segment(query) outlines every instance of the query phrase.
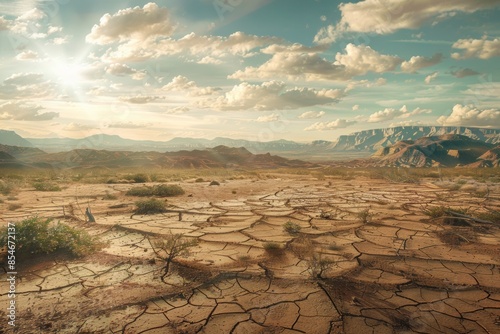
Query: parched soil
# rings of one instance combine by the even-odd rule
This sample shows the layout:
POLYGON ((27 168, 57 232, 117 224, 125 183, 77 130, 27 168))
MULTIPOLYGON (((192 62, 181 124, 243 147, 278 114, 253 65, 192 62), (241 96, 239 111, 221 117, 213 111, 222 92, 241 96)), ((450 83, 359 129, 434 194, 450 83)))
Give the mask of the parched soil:
MULTIPOLYGON (((68 184, 61 192, 41 192, 26 188, 16 194, 22 208, 9 212, 6 203, 0 204, 3 222, 20 220, 30 216, 52 217, 97 236, 107 245, 98 252, 83 259, 72 259, 62 256, 35 258, 18 263, 16 332, 25 333, 292 333, 500 333, 500 223, 463 218, 463 224, 450 224, 448 218, 431 218, 423 212, 435 206, 462 208, 477 213, 500 209, 500 188, 493 183, 486 197, 475 197, 464 191, 449 191, 424 180, 419 184, 408 184, 362 178, 352 180, 332 179, 318 180, 305 176, 280 175, 266 180, 228 180, 211 187, 208 182, 178 182, 187 193, 181 196, 166 199, 168 212, 152 215, 133 215, 135 197, 125 196, 130 184, 68 184), (197 239, 198 244, 190 249, 189 254, 176 259, 170 274, 161 280, 163 263, 155 256, 150 243, 171 233, 197 239), (300 226, 300 232, 292 235, 283 230, 283 224, 290 221, 300 226), (84 212, 90 206, 97 223, 85 223, 84 212), (105 194, 115 195, 117 199, 105 200, 105 194), (277 244, 278 249, 271 249, 270 243, 277 244)), ((7 285, 2 272, 0 296, 0 334, 8 329, 4 304, 8 304, 7 285)))

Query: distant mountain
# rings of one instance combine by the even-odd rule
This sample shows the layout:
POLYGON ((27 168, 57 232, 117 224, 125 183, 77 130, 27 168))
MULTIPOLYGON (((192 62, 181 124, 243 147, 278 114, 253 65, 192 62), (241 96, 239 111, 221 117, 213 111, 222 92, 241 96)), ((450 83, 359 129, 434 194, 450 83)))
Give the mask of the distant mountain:
POLYGON ((45 152, 37 148, 31 147, 27 147, 13 146, 0 144, 0 152, 4 152, 17 159, 24 160, 29 160, 35 157, 46 154, 45 152))
POLYGON ((17 134, 16 132, 12 131, 4 130, 0 130, 0 144, 13 146, 26 147, 33 147, 34 145, 30 142, 17 134))
POLYGON ((201 150, 170 152, 163 153, 151 151, 147 152, 116 151, 85 149, 78 149, 65 152, 47 153, 22 161, 38 167, 47 166, 58 168, 89 167, 102 167, 106 168, 123 167, 160 168, 225 168, 229 167, 244 168, 267 168, 292 167, 303 168, 314 167, 318 165, 298 160, 292 160, 268 154, 253 154, 243 147, 237 148, 232 148, 224 146, 216 146, 218 147, 201 150))
POLYGON ((489 167, 495 164, 498 165, 498 154, 492 151, 495 145, 472 139, 466 136, 454 134, 445 134, 447 135, 426 137, 420 138, 414 141, 408 140, 401 141, 393 145, 379 149, 373 156, 380 166, 426 167, 436 166, 453 167, 459 166, 482 167, 489 167))
MULTIPOLYGON (((463 127, 412 126, 381 129, 367 130, 340 136, 337 141, 319 140, 308 143, 301 143, 285 140, 277 140, 265 142, 218 137, 213 139, 191 138, 176 138, 166 141, 136 140, 123 138, 117 135, 98 134, 79 139, 63 138, 29 138, 25 139, 10 131, 6 131, 24 140, 24 145, 15 145, 18 146, 37 147, 47 152, 64 152, 83 149, 117 151, 140 152, 175 152, 183 150, 202 150, 219 146, 234 147, 245 147, 251 154, 260 154, 269 153, 292 159, 315 161, 350 160, 358 158, 366 158, 381 148, 389 146, 403 140, 416 140, 422 137, 438 136, 446 134, 458 134, 493 144, 500 144, 500 129, 475 128, 463 127)), ((6 144, 0 139, 0 144, 6 144)))
POLYGON ((461 135, 488 143, 495 144, 500 144, 500 129, 473 128, 465 127, 449 127, 427 126, 404 126, 392 128, 369 130, 352 133, 354 134, 340 136, 338 140, 331 148, 335 151, 349 151, 354 150, 374 152, 381 148, 390 146, 400 141, 409 140, 416 140, 422 137, 427 137, 438 136, 448 134, 456 134, 461 135))

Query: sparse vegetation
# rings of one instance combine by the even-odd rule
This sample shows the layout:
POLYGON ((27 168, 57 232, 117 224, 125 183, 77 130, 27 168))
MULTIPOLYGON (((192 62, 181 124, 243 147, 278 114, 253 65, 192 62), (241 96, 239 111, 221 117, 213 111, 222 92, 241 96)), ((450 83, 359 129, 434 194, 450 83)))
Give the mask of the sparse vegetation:
POLYGON ((10 183, 3 180, 0 180, 0 194, 7 195, 13 190, 13 186, 10 183))
POLYGON ((204 182, 206 181, 202 178, 196 178, 195 182, 198 183, 204 182))
POLYGON ((323 277, 324 272, 325 272, 332 267, 334 263, 332 260, 324 258, 323 257, 321 253, 314 253, 307 261, 308 265, 308 269, 311 275, 311 277, 316 278, 322 279, 323 277))
POLYGON ((110 192, 105 192, 107 193, 103 196, 103 200, 115 200, 118 198, 116 195, 112 194, 108 193, 110 192))
POLYGON ((17 197, 13 196, 8 196, 6 199, 9 201, 16 201, 19 199, 17 197))
POLYGON ((150 180, 148 175, 141 173, 137 173, 139 174, 127 175, 126 174, 125 179, 134 181, 136 183, 145 183, 149 181, 150 180))
POLYGON ((164 262, 162 269, 163 273, 161 277, 161 281, 165 282, 165 277, 169 274, 170 270, 170 265, 176 258, 180 256, 184 256, 189 254, 189 249, 197 244, 196 239, 190 239, 186 238, 181 234, 170 234, 164 237, 156 239, 152 241, 150 239, 149 241, 155 254, 164 262))
POLYGON ((214 180, 215 181, 211 181, 209 185, 210 186, 220 186, 220 183, 219 182, 214 180))
POLYGON ((7 208, 10 211, 14 211, 22 207, 22 205, 21 204, 13 203, 14 204, 9 204, 7 208))
MULTIPOLYGON (((95 251, 100 247, 100 243, 86 232, 61 223, 53 224, 50 219, 45 219, 35 216, 16 223, 16 255, 22 257, 30 256, 38 254, 47 254, 62 251, 66 252, 73 256, 80 257, 95 251)), ((7 228, 0 230, 0 247, 6 247, 8 239, 7 228)))
POLYGON ((178 185, 168 185, 162 184, 156 186, 150 187, 144 186, 131 188, 131 189, 127 191, 126 195, 131 196, 146 197, 151 196, 166 197, 170 197, 182 195, 186 192, 178 185))
POLYGON ((286 222, 288 223, 283 224, 283 230, 287 233, 293 236, 299 234, 301 229, 301 226, 296 223, 295 223, 291 221, 286 222))
POLYGON ((356 214, 358 219, 362 222, 365 223, 367 223, 371 221, 373 215, 370 211, 369 209, 366 209, 361 211, 356 214))
POLYGON ((272 256, 277 256, 282 255, 284 250, 282 246, 278 243, 274 242, 264 242, 263 245, 263 247, 267 254, 271 255, 272 256))
POLYGON ((46 192, 53 191, 61 191, 61 189, 59 185, 53 183, 45 182, 36 182, 32 184, 36 191, 48 191, 46 192))
POLYGON ((156 199, 150 199, 146 200, 138 201, 135 203, 137 207, 135 211, 136 214, 153 214, 166 212, 166 207, 164 202, 156 199))

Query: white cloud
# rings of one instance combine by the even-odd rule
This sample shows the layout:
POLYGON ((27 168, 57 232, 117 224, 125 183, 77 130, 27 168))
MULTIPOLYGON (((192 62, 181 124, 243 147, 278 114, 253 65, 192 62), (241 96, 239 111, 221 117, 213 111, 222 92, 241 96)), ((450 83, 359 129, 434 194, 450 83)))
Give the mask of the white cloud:
POLYGON ((419 69, 432 66, 437 64, 441 62, 442 58, 442 54, 438 53, 433 56, 429 58, 421 56, 415 56, 411 57, 409 61, 404 61, 401 65, 401 69, 405 72, 412 73, 416 73, 419 69))
POLYGON ((263 116, 261 116, 257 118, 256 122, 275 122, 279 120, 280 119, 280 115, 278 114, 272 113, 274 114, 263 116))
POLYGON ((114 123, 110 123, 106 125, 110 128, 134 129, 147 127, 151 125, 150 123, 141 123, 123 122, 118 122, 114 123))
POLYGON ((358 122, 342 119, 337 119, 337 120, 330 122, 319 122, 315 123, 308 127, 303 130, 307 131, 317 131, 332 130, 344 128, 355 124, 358 122))
POLYGON ((433 112, 429 109, 425 109, 417 108, 409 112, 405 104, 399 109, 389 108, 385 108, 385 109, 374 113, 369 116, 368 121, 370 123, 377 123, 391 120, 397 118, 406 118, 420 114, 433 112))
POLYGON ((321 21, 325 22, 327 19, 328 18, 324 15, 323 14, 320 18, 321 21))
POLYGON ((111 74, 117 76, 130 76, 135 80, 140 80, 144 79, 146 75, 143 71, 139 71, 128 66, 124 64, 114 63, 110 65, 106 68, 106 73, 111 74))
POLYGON ((480 126, 489 127, 494 126, 500 124, 500 111, 497 109, 485 109, 481 110, 471 105, 464 105, 456 104, 453 108, 451 114, 448 116, 442 116, 438 118, 437 122, 445 126, 480 126))
POLYGON ((494 0, 478 0, 474 1, 466 0, 445 1, 425 0, 414 1, 394 0, 366 0, 353 3, 341 3, 338 8, 341 12, 341 20, 336 26, 330 25, 320 30, 314 38, 315 42, 320 43, 330 43, 335 41, 343 34, 347 32, 386 34, 392 33, 401 29, 418 29, 423 25, 433 20, 436 22, 451 16, 456 12, 460 12, 471 13, 480 10, 491 8, 498 5, 498 1, 494 0))
POLYGON ((148 3, 142 8, 138 6, 133 8, 129 8, 123 9, 112 15, 108 13, 101 17, 99 24, 93 26, 91 33, 86 36, 86 41, 95 44, 104 45, 116 42, 130 41, 143 42, 149 39, 164 36, 170 36, 174 30, 174 26, 170 20, 169 15, 169 11, 165 8, 158 7, 156 3, 148 3))
POLYGON ((453 53, 451 58, 458 59, 464 59, 473 58, 488 59, 500 56, 500 39, 496 38, 492 40, 487 40, 486 36, 481 39, 461 39, 454 43, 452 47, 456 49, 460 49, 464 50, 462 54, 458 53, 453 53))
MULTIPOLYGON (((364 75, 369 72, 380 73, 391 71, 403 61, 397 56, 384 55, 379 53, 368 46, 362 45, 357 46, 351 43, 346 46, 344 54, 340 53, 336 54, 334 63, 319 56, 318 53, 310 52, 304 53, 295 51, 291 52, 284 51, 277 47, 265 50, 266 52, 277 51, 270 60, 258 67, 247 67, 243 70, 239 70, 228 77, 234 79, 246 80, 253 79, 267 79, 280 77, 284 77, 291 80, 296 80, 301 78, 312 81, 317 80, 348 80, 355 76, 364 75)), ((296 45, 295 49, 301 49, 300 45, 296 45)))
POLYGON ((33 61, 40 60, 38 53, 31 50, 26 50, 28 51, 24 51, 18 54, 16 57, 17 60, 24 60, 33 61))
POLYGON ((188 112, 190 109, 188 107, 184 106, 181 106, 177 107, 169 109, 163 113, 170 114, 182 114, 188 112))
POLYGON ((358 105, 354 105, 352 108, 353 111, 355 111, 359 110, 360 106, 358 105))
POLYGON ((218 65, 222 63, 222 61, 218 59, 209 56, 205 56, 200 60, 196 63, 201 64, 209 64, 218 65))
POLYGON ((78 123, 71 122, 63 127, 62 129, 66 131, 86 131, 96 129, 95 127, 90 125, 78 123))
POLYGON ((467 68, 465 68, 454 71, 449 72, 454 76, 458 78, 462 78, 468 76, 472 76, 480 74, 480 73, 471 69, 467 68))
POLYGON ((169 91, 180 91, 189 89, 194 88, 196 87, 196 83, 194 81, 190 81, 187 77, 179 75, 172 79, 172 81, 162 87, 162 89, 169 91))
POLYGON ((138 96, 126 96, 120 97, 120 100, 124 102, 135 104, 145 104, 153 102, 161 98, 157 96, 156 96, 136 95, 138 96))
POLYGON ((299 116, 298 117, 298 118, 303 119, 314 119, 323 117, 325 114, 325 112, 323 111, 308 111, 306 112, 305 112, 299 116))
POLYGON ((228 92, 214 99, 199 102, 202 107, 207 107, 219 110, 272 110, 295 109, 308 106, 329 104, 338 102, 344 95, 343 91, 336 89, 325 89, 317 90, 309 88, 298 87, 287 89, 283 82, 272 81, 265 82, 260 85, 254 85, 244 82, 235 86, 228 92))
POLYGON ((379 78, 375 81, 364 80, 356 81, 350 81, 346 87, 345 91, 347 92, 357 87, 360 87, 369 88, 382 86, 387 84, 387 80, 384 78, 379 78))
POLYGON ((59 117, 59 113, 55 112, 44 112, 46 113, 39 112, 45 108, 38 105, 34 105, 25 103, 25 102, 16 101, 14 102, 7 102, 0 105, 0 119, 3 120, 30 121, 44 121, 51 120, 57 117, 59 117))
POLYGON ((426 84, 430 84, 431 82, 432 81, 438 77, 439 72, 435 71, 437 72, 434 72, 427 76, 426 77, 424 81, 426 84))
POLYGON ((3 82, 0 86, 0 99, 27 99, 41 97, 49 95, 53 92, 54 85, 49 81, 44 79, 43 74, 37 73, 18 73, 12 75, 3 81, 3 82))

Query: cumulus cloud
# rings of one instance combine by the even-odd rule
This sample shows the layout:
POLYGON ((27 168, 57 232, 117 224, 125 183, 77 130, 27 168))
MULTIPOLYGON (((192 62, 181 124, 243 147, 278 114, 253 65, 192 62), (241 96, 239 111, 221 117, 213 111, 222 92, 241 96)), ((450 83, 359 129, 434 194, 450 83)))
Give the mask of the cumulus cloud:
POLYGON ((133 104, 145 104, 153 102, 161 98, 157 96, 138 95, 136 96, 124 96, 120 97, 121 101, 133 104))
POLYGON ((442 116, 437 119, 438 123, 444 126, 479 126, 490 127, 494 125, 500 124, 500 110, 496 109, 479 109, 471 105, 466 105, 456 104, 453 108, 451 114, 448 116, 442 116))
POLYGON ((188 112, 190 109, 188 107, 184 106, 180 106, 178 107, 172 108, 165 111, 164 113, 169 114, 182 114, 188 112))
POLYGON ((279 120, 280 119, 280 115, 278 114, 272 113, 274 114, 263 116, 261 116, 257 118, 256 122, 264 122, 268 123, 271 122, 275 122, 279 120))
POLYGON ((499 4, 497 1, 487 0, 478 0, 474 1, 464 0, 446 1, 424 0, 414 1, 392 0, 366 0, 353 3, 341 3, 338 8, 341 12, 341 21, 336 25, 330 25, 321 29, 314 38, 315 43, 331 43, 347 32, 386 34, 392 33, 401 29, 418 29, 426 22, 443 20, 457 12, 471 13, 480 10, 491 8, 499 4))
POLYGON ((245 82, 235 86, 228 92, 214 99, 199 102, 202 107, 208 107, 220 110, 271 110, 294 109, 308 106, 329 104, 337 102, 344 96, 344 92, 338 89, 325 89, 317 90, 309 88, 297 87, 288 89, 283 82, 273 81, 265 82, 260 85, 253 85, 245 82))
POLYGON ((355 111, 359 110, 360 106, 358 105, 353 105, 352 110, 355 111))
POLYGON ((332 130, 344 128, 355 124, 358 122, 342 119, 337 119, 337 120, 330 122, 317 122, 308 127, 303 130, 307 131, 317 131, 332 130))
POLYGON ((57 117, 59 117, 59 113, 55 112, 47 112, 43 113, 41 112, 44 108, 38 105, 33 105, 18 101, 13 102, 7 102, 0 105, 0 119, 3 120, 30 121, 44 121, 51 120, 57 117))
POLYGON ((115 123, 110 123, 106 125, 110 128, 132 129, 142 128, 152 125, 149 123, 142 123, 122 122, 117 122, 115 123))
POLYGON ((297 118, 304 119, 315 119, 323 117, 325 114, 325 112, 323 111, 308 111, 303 113, 297 118))
POLYGON ((479 72, 473 70, 468 68, 463 68, 465 69, 461 69, 454 71, 451 72, 452 75, 458 78, 462 78, 468 76, 472 76, 480 74, 479 72))
POLYGON ((403 61, 400 58, 395 56, 381 54, 374 50, 369 46, 361 45, 358 46, 351 43, 345 47, 345 53, 337 53, 335 57, 335 61, 331 62, 319 56, 318 53, 308 53, 280 51, 274 54, 270 60, 258 67, 247 67, 243 70, 239 70, 228 77, 234 79, 246 80, 253 79, 266 79, 279 77, 283 77, 293 80, 302 78, 309 81, 320 80, 348 80, 356 76, 364 75, 369 72, 380 73, 391 71, 403 61))
POLYGON ((415 56, 411 57, 409 61, 404 61, 401 65, 401 69, 405 72, 412 73, 416 73, 419 69, 432 66, 437 64, 440 63, 443 57, 441 53, 438 53, 433 56, 429 58, 421 56, 415 56))
POLYGON ((146 75, 143 71, 139 71, 128 66, 124 64, 114 63, 110 65, 106 68, 106 73, 117 76, 130 76, 135 80, 143 80, 146 75))
POLYGON ((50 95, 53 91, 54 85, 49 80, 45 80, 43 74, 37 73, 18 73, 12 75, 4 80, 2 84, 0 84, 0 99, 27 99, 41 97, 50 95))
POLYGON ((175 77, 170 82, 162 87, 162 89, 169 91, 180 91, 190 89, 196 87, 196 83, 194 81, 190 81, 187 77, 179 75, 175 77))
POLYGON ((374 113, 369 116, 368 122, 372 123, 376 123, 388 121, 397 118, 406 118, 420 114, 427 113, 427 114, 432 112, 432 110, 428 109, 415 108, 414 110, 410 111, 407 109, 406 104, 399 109, 390 108, 386 108, 383 110, 374 113))
POLYGON ((133 8, 127 8, 119 11, 112 15, 108 13, 102 16, 98 25, 94 25, 91 31, 86 37, 87 42, 95 44, 104 45, 116 42, 129 41, 131 40, 139 42, 154 38, 161 36, 170 36, 174 30, 174 26, 169 17, 169 12, 166 8, 162 8, 154 3, 148 3, 142 8, 138 6, 133 8))
POLYGON ((33 61, 40 60, 38 53, 31 50, 27 50, 18 54, 16 57, 17 60, 24 60, 33 61))
POLYGON ((496 38, 492 40, 488 40, 486 36, 481 39, 461 39, 454 43, 452 47, 456 49, 465 50, 461 53, 453 53, 451 58, 458 59, 464 59, 473 58, 488 59, 500 56, 500 39, 496 38))
POLYGON ((357 87, 362 87, 366 88, 377 87, 382 86, 387 84, 387 80, 384 78, 379 78, 375 81, 364 80, 356 81, 350 81, 347 85, 345 90, 346 92, 351 90, 357 87))
POLYGON ((86 131, 95 129, 95 127, 90 125, 80 123, 76 123, 72 122, 70 123, 65 125, 62 129, 65 131, 86 131))
POLYGON ((430 84, 431 82, 432 81, 438 77, 439 72, 435 71, 437 72, 434 72, 427 76, 426 77, 424 81, 426 84, 430 84))
POLYGON ((217 65, 222 64, 222 61, 219 59, 214 58, 209 56, 205 56, 200 60, 196 63, 201 64, 208 64, 217 65))

